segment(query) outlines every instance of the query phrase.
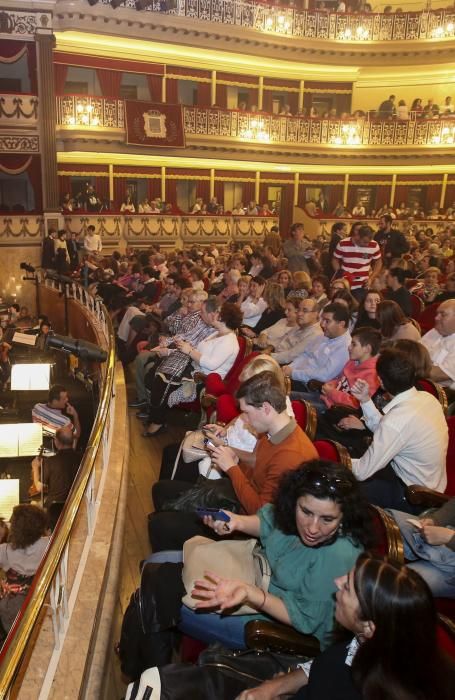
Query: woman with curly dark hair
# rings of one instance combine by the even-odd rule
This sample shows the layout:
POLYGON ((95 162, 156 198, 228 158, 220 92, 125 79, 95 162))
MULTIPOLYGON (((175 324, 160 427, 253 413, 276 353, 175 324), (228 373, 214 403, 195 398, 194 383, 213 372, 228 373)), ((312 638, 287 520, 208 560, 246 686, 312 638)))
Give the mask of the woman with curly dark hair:
POLYGON ((219 641, 231 648, 244 648, 244 625, 259 616, 229 616, 224 613, 245 603, 258 610, 260 617, 272 618, 289 625, 306 634, 315 635, 324 647, 333 628, 335 578, 352 567, 362 549, 369 544, 369 517, 367 507, 353 474, 342 465, 320 460, 315 460, 283 475, 274 503, 262 507, 255 516, 247 516, 229 513, 230 520, 226 523, 206 517, 204 522, 220 536, 238 532, 259 538, 271 569, 271 580, 267 591, 239 580, 227 580, 209 571, 203 580, 197 581, 192 595, 202 600, 196 605, 197 613, 182 607, 180 630, 205 642, 219 641), (200 615, 207 608, 224 614, 200 615))
MULTIPOLYGON (((50 538, 46 536, 47 526, 47 515, 44 510, 34 505, 23 504, 15 507, 12 514, 8 539, 6 543, 0 545, 0 568, 6 572, 6 580, 2 581, 0 596, 0 640, 7 635, 26 596, 34 575, 40 563, 50 538)), ((3 522, 0 529, 4 528, 3 522)))

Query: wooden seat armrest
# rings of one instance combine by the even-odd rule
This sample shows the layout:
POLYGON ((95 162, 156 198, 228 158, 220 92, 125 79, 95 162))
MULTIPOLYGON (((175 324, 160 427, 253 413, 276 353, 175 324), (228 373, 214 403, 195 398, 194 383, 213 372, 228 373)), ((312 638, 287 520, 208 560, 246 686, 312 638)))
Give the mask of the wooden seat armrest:
POLYGON ((195 372, 193 376, 194 381, 197 383, 203 383, 206 378, 207 375, 201 372, 195 372))
POLYGON ((268 650, 274 652, 278 652, 313 657, 320 653, 320 648, 319 641, 313 636, 300 633, 293 628, 289 626, 263 620, 253 620, 246 625, 245 630, 245 639, 248 648, 259 650, 268 650))
POLYGON ((449 500, 450 500, 450 496, 446 494, 418 485, 410 485, 406 487, 406 497, 409 502, 414 505, 421 505, 428 508, 441 506, 449 500))

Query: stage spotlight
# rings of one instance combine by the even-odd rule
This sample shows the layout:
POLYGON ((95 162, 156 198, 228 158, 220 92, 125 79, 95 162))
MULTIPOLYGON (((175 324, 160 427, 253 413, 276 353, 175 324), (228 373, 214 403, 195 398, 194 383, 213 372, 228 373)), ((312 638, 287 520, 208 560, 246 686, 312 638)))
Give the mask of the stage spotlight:
POLYGON ((48 335, 46 342, 45 349, 53 348, 54 349, 69 353, 88 361, 105 362, 107 358, 107 352, 103 350, 94 344, 87 341, 66 336, 54 334, 55 335, 48 335))

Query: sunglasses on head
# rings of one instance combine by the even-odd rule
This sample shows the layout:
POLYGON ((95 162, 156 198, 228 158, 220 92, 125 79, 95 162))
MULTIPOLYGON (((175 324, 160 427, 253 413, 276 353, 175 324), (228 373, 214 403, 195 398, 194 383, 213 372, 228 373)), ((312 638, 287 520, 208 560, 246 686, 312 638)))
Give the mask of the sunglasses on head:
POLYGON ((321 490, 328 491, 331 493, 337 493, 350 490, 352 486, 351 482, 344 478, 340 477, 332 477, 323 473, 307 470, 305 473, 305 477, 306 485, 316 490, 321 490))

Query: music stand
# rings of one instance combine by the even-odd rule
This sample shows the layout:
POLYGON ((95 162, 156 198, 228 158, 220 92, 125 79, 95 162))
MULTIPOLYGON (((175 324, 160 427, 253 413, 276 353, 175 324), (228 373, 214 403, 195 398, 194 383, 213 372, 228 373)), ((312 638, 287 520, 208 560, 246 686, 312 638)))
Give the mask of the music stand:
POLYGON ((0 516, 6 521, 10 521, 14 507, 19 504, 20 500, 19 495, 19 491, 20 479, 0 479, 0 516))
POLYGON ((43 426, 38 423, 15 423, 11 424, 0 424, 0 430, 1 458, 12 458, 32 456, 36 456, 41 448, 43 441, 43 426))
POLYGON ((33 391, 49 390, 50 384, 50 373, 51 363, 20 363, 12 365, 11 376, 11 391, 33 391))

